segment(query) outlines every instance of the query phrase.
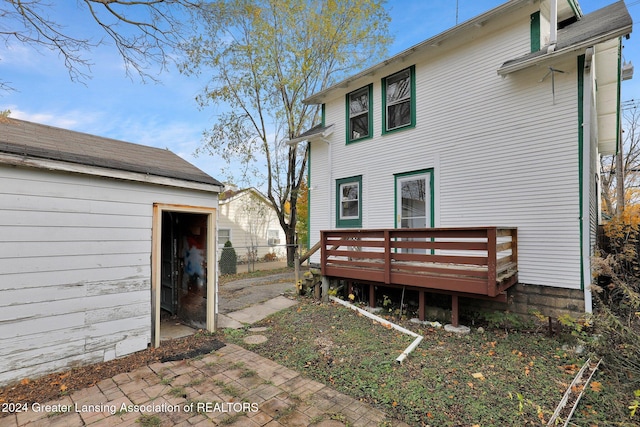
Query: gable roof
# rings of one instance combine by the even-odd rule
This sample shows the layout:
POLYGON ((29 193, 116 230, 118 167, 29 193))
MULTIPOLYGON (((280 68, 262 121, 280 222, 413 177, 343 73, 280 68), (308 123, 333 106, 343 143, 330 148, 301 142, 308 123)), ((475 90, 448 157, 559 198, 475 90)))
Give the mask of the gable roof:
MULTIPOLYGON (((0 163, 8 163, 10 157, 13 164, 20 164, 14 157, 20 157, 23 165, 32 165, 28 160, 54 161, 50 164, 62 163, 102 169, 120 171, 209 185, 222 187, 221 183, 190 163, 168 150, 151 147, 25 121, 9 118, 0 120, 0 153, 10 156, 0 156, 0 163)), ((98 172, 92 174, 103 175, 98 172)))
POLYGON ((629 34, 632 29, 632 19, 623 1, 619 1, 584 16, 579 20, 558 30, 556 49, 548 53, 546 48, 505 62, 498 71, 501 76, 514 72, 567 53, 583 50, 589 47, 629 34))
POLYGON ((271 206, 271 202, 269 201, 267 197, 254 187, 248 187, 240 190, 234 189, 230 189, 225 191, 224 193, 220 194, 219 204, 221 205, 232 202, 238 199, 246 194, 252 194, 259 200, 271 206))

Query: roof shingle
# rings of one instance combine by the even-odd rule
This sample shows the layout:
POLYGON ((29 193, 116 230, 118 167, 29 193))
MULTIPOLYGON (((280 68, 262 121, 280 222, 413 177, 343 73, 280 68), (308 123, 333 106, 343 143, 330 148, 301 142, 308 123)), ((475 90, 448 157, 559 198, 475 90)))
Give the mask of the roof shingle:
POLYGON ((102 137, 30 122, 9 118, 0 120, 0 153, 5 153, 33 158, 67 162, 82 165, 139 173, 200 183, 222 186, 220 182, 185 160, 168 150, 151 147, 102 137))

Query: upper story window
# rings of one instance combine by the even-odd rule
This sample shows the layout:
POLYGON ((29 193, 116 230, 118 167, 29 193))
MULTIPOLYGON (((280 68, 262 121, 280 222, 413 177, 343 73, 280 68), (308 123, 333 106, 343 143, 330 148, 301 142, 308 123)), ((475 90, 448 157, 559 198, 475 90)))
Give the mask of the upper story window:
POLYGON ((348 94, 347 99, 348 128, 347 143, 354 142, 361 139, 370 138, 372 134, 371 98, 372 84, 362 88, 348 94))
POLYGON ((415 67, 413 66, 383 79, 382 83, 383 95, 383 118, 384 128, 383 132, 387 132, 406 127, 415 127, 415 67))

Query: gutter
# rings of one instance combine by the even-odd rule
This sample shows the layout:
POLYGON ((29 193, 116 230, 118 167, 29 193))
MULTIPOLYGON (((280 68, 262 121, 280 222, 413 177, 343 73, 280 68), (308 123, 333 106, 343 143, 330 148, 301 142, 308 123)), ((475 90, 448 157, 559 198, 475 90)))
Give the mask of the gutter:
POLYGON ((369 312, 347 302, 333 296, 329 296, 329 300, 339 303, 344 306, 358 312, 363 315, 382 324, 383 326, 392 328, 415 338, 415 340, 403 351, 401 355, 396 358, 396 362, 402 363, 407 356, 418 346, 423 339, 423 336, 386 320, 369 312))
POLYGON ((588 48, 593 46, 630 33, 631 31, 631 26, 625 26, 627 27, 613 31, 585 41, 581 43, 563 48, 543 55, 538 55, 523 61, 516 61, 514 64, 503 66, 497 70, 498 75, 504 76, 523 69, 533 66, 538 66, 544 63, 552 60, 565 54, 578 51, 584 51, 588 48))

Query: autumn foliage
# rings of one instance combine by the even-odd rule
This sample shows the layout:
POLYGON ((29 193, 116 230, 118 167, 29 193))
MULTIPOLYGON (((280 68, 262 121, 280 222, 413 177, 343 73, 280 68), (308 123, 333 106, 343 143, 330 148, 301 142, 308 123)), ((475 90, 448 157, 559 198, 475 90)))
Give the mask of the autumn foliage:
POLYGON ((600 339, 595 340, 594 349, 605 361, 612 372, 618 373, 625 382, 636 388, 640 387, 640 326, 640 205, 631 205, 604 226, 604 237, 601 241, 600 253, 594 259, 597 286, 593 286, 595 304, 596 302, 595 325, 600 339))

